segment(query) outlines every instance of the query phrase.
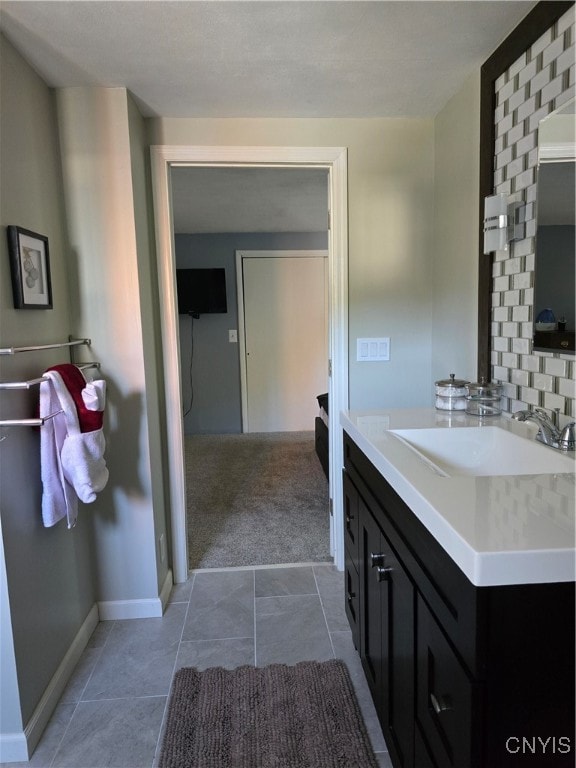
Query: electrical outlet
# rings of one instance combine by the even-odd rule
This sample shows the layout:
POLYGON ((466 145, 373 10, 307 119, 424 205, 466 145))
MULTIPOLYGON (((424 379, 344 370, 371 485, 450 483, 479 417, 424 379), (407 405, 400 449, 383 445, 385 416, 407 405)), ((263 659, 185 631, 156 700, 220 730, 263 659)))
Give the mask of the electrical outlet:
POLYGON ((232 343, 237 343, 238 341, 237 330, 229 330, 229 342, 232 343))

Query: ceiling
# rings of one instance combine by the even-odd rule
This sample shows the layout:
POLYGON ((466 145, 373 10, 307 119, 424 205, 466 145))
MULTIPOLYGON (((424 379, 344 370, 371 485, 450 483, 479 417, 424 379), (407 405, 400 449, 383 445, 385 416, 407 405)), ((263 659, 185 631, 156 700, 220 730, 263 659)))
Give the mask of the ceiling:
POLYGON ((94 85, 127 87, 135 97, 144 116, 183 117, 414 117, 435 115, 475 69, 479 66, 536 3, 511 0, 480 2, 466 0, 391 1, 283 0, 175 0, 62 0, 2 0, 0 22, 4 32, 51 86, 94 85))
MULTIPOLYGON (((0 29, 50 86, 123 86, 131 92, 144 117, 277 117, 324 118, 433 117, 535 4, 516 0, 391 1, 345 0, 103 0, 1 0, 0 29)), ((218 211, 230 211, 241 201, 253 200, 252 217, 260 210, 291 211, 297 186, 300 212, 308 213, 319 179, 313 175, 285 180, 283 172, 270 172, 259 179, 239 172, 227 183, 237 185, 226 202, 221 169, 205 170, 198 195, 199 178, 186 187, 186 173, 174 177, 180 191, 175 197, 181 231, 206 231, 205 226, 221 227, 214 212, 205 211, 210 199, 218 211), (204 203, 205 223, 183 220, 185 206, 180 194, 197 210, 204 203)), ((313 231, 325 225, 325 210, 314 224, 298 219, 296 211, 289 221, 278 216, 260 224, 259 231, 291 226, 301 231, 313 231)))

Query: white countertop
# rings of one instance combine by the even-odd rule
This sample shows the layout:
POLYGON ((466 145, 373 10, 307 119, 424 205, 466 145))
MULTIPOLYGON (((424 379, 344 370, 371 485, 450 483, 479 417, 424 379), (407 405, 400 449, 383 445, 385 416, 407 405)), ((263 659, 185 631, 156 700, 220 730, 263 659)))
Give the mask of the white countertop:
POLYGON ((448 412, 425 408, 392 410, 350 411, 341 413, 340 422, 344 429, 466 575, 473 584, 480 586, 574 581, 576 574, 575 520, 575 493, 576 475, 572 473, 528 475, 468 476, 442 476, 426 465, 414 451, 389 431, 395 429, 447 428, 496 426, 533 440, 537 429, 535 424, 516 422, 506 415, 481 419, 458 412, 448 412))

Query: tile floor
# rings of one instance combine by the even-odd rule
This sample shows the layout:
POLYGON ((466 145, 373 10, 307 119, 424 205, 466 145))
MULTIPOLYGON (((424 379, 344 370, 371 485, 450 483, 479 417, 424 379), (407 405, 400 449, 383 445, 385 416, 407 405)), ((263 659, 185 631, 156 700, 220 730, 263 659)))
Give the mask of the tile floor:
POLYGON ((392 768, 344 612, 343 577, 331 564, 307 566, 196 571, 185 584, 175 586, 163 618, 101 622, 95 631, 30 762, 9 765, 42 768, 152 768, 156 765, 168 695, 174 671, 183 666, 203 668, 219 665, 231 668, 244 664, 295 663, 301 660, 343 659, 347 662, 380 767, 392 768))

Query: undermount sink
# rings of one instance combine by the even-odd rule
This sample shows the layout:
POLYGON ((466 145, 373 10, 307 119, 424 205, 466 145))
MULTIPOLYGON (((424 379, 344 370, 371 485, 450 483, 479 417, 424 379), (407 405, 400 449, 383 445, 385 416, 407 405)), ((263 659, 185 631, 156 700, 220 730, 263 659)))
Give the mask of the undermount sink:
POLYGON ((389 430, 391 434, 402 441, 437 473, 449 476, 465 475, 470 476, 552 474, 574 472, 576 465, 573 455, 567 455, 532 440, 494 426, 471 427, 414 429, 389 430))

